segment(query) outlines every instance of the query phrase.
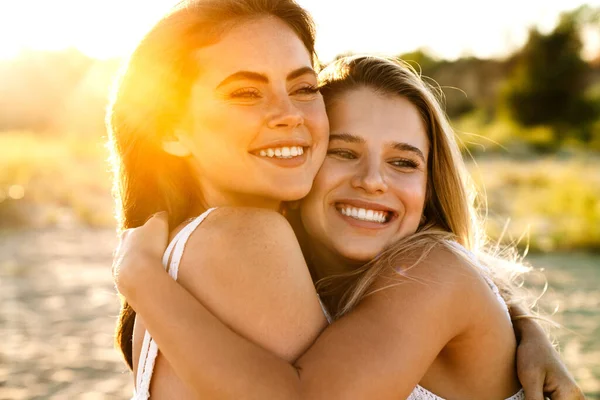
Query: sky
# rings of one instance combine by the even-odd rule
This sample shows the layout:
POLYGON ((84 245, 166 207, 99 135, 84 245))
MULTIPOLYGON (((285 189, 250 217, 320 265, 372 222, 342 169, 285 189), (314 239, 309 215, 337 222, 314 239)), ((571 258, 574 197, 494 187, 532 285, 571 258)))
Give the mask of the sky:
MULTIPOLYGON (((317 26, 317 51, 322 61, 329 61, 338 54, 346 52, 395 55, 421 48, 440 58, 455 59, 466 54, 484 58, 506 56, 526 42, 529 26, 535 26, 546 33, 555 26, 560 12, 573 9, 584 3, 578 0, 518 0, 492 1, 459 0, 445 1, 419 0, 296 0, 313 15, 317 26)), ((92 57, 101 58, 121 57, 127 54, 139 39, 151 26, 177 0, 0 0, 0 59, 14 57, 21 49, 50 50, 75 48, 92 57)), ((585 32, 585 56, 597 55, 600 48, 600 32, 590 31, 585 32)), ((600 8, 600 0, 588 0, 587 4, 600 8)))

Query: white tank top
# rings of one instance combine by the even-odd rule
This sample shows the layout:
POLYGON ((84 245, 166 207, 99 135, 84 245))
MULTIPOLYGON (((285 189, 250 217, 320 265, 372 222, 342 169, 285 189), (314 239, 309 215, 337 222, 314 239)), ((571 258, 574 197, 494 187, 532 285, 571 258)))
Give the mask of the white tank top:
MULTIPOLYGON (((139 358, 136 379, 136 383, 132 400, 147 400, 150 396, 150 385, 158 350, 157 345, 146 329, 139 358)), ((173 279, 177 280, 179 265, 188 239, 195 230, 203 221, 215 208, 211 208, 187 224, 172 240, 163 254, 162 263, 165 268, 173 279)), ((417 386, 406 400, 444 400, 444 399, 428 391, 420 386, 417 386)), ((508 316, 508 310, 496 286, 484 273, 484 277, 500 301, 506 309, 508 316)), ((521 389, 518 393, 506 400, 525 400, 524 391, 521 389)), ((329 323, 332 322, 330 315, 319 298, 324 313, 329 323)), ((470 255, 472 255, 460 245, 455 244, 470 255)))
MULTIPOLYGON (((136 377, 136 383, 132 400, 147 400, 150 396, 150 384, 156 359, 158 352, 158 348, 156 343, 152 338, 147 330, 145 332, 139 359, 136 377)), ((182 229, 177 234, 169 244, 163 255, 162 262, 163 265, 173 279, 177 280, 178 274, 178 268, 188 239, 194 231, 200 224, 215 208, 210 208, 201 215, 190 222, 182 229)))

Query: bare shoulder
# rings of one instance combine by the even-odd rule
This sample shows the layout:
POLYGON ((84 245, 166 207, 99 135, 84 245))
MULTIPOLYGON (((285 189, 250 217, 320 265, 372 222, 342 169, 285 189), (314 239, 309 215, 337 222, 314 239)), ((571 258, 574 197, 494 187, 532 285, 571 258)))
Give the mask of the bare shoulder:
POLYGON ((280 214, 274 211, 265 209, 245 207, 223 207, 215 210, 208 216, 201 226, 203 231, 210 232, 210 237, 216 238, 216 236, 224 237, 246 241, 252 239, 258 240, 275 239, 279 237, 283 234, 286 239, 294 235, 292 228, 286 219, 280 214))
MULTIPOLYGON (((323 352, 328 348, 327 359, 338 360, 339 365, 344 365, 343 371, 336 371, 336 375, 345 374, 344 379, 337 379, 333 382, 353 382, 351 398, 386 398, 397 397, 406 398, 415 385, 423 378, 442 350, 451 342, 469 332, 475 318, 472 311, 476 308, 482 285, 481 278, 468 262, 450 249, 439 246, 425 256, 411 259, 392 259, 389 264, 383 260, 386 269, 378 273, 372 286, 367 290, 367 294, 354 309, 331 325, 315 344, 323 352)), ((309 352, 301 360, 301 367, 314 359, 308 358, 309 352)), ((346 388, 342 385, 334 389, 342 393, 346 388)))
POLYGON ((489 288, 478 270, 466 259, 445 246, 437 245, 426 256, 420 258, 394 260, 376 279, 370 292, 374 293, 366 298, 365 305, 379 309, 383 319, 401 327, 404 322, 401 318, 390 318, 395 314, 414 315, 410 318, 429 319, 447 327, 449 337, 460 333, 469 327, 482 302, 495 301, 489 288))
POLYGON ((299 244, 292 228, 286 219, 280 214, 270 210, 256 208, 236 207, 225 207, 214 210, 190 237, 187 245, 185 258, 198 261, 217 258, 225 262, 238 263, 242 265, 251 264, 257 267, 269 267, 264 261, 279 258, 279 263, 283 264, 287 261, 294 263, 299 263, 306 268, 299 244))
POLYGON ((390 260, 390 268, 385 269, 375 285, 377 288, 396 283, 402 283, 406 285, 418 286, 425 291, 441 291, 447 295, 460 291, 469 290, 485 284, 480 272, 465 258, 443 245, 437 245, 425 257, 418 254, 411 258, 390 260))
POLYGON ((187 290, 227 325, 243 336, 289 360, 296 359, 316 337, 326 323, 310 274, 298 242, 290 225, 282 215, 272 211, 253 208, 219 208, 209 214, 206 219, 189 238, 179 269, 179 281, 187 290))

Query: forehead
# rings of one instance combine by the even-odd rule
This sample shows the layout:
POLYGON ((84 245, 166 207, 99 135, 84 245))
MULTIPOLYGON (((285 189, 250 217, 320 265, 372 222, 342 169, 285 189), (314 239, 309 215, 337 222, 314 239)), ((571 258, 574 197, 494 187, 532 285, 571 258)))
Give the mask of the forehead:
POLYGON ((417 108, 408 100, 401 96, 379 94, 369 88, 360 88, 343 94, 334 100, 328 109, 331 133, 348 133, 362 137, 369 144, 382 144, 392 142, 405 142, 418 148, 426 155, 429 147, 425 124, 417 108))
POLYGON ((280 74, 285 77, 291 71, 305 66, 312 67, 311 56, 298 36, 287 24, 275 17, 267 16, 238 23, 224 33, 218 42, 212 45, 198 49, 196 53, 196 59, 202 72, 200 75, 202 79, 211 80, 219 80, 241 70, 258 72, 273 76, 280 74))

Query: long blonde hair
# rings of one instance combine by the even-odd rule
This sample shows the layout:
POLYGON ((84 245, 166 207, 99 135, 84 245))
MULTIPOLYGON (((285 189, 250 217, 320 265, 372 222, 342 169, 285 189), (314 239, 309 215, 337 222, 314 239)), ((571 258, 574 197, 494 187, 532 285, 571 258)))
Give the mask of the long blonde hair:
POLYGON ((317 283, 317 289, 326 300, 334 316, 338 317, 348 312, 365 297, 376 278, 389 268, 396 268, 401 260, 404 267, 409 268, 418 264, 437 246, 443 246, 469 263, 473 262, 469 254, 451 243, 457 242, 470 252, 479 256, 480 260, 488 266, 492 277, 503 290, 506 298, 512 297, 511 281, 517 268, 506 268, 513 264, 496 256, 497 251, 485 250, 486 241, 481 222, 474 204, 477 193, 466 169, 456 138, 432 86, 428 85, 410 65, 401 61, 370 56, 349 56, 337 60, 320 72, 319 79, 326 106, 330 107, 341 94, 363 87, 367 87, 381 94, 406 98, 417 108, 425 124, 430 147, 426 198, 422 222, 416 232, 391 245, 373 260, 361 267, 346 274, 324 278, 317 283))
MULTIPOLYGON (((268 15, 280 19, 293 30, 315 60, 314 41, 314 24, 309 14, 292 0, 191 0, 182 2, 152 28, 134 50, 116 82, 114 93, 108 108, 107 119, 114 175, 114 183, 119 229, 125 229, 140 226, 153 214, 159 211, 168 211, 170 226, 178 226, 203 199, 198 187, 197 178, 182 159, 168 154, 161 149, 162 139, 170 136, 185 117, 192 85, 202 67, 195 58, 196 50, 215 42, 237 22, 268 15)), ((132 337, 135 312, 123 298, 116 333, 116 344, 121 350, 128 365, 132 368, 132 337)))

